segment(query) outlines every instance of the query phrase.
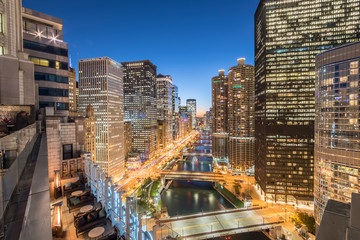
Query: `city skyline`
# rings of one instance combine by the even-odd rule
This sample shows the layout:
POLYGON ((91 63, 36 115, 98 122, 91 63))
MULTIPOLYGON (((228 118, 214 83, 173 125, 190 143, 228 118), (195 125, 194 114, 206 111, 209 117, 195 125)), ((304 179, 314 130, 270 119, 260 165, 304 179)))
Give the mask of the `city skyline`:
POLYGON ((111 2, 114 6, 110 8, 106 5, 84 4, 80 1, 73 2, 67 1, 59 2, 39 0, 24 0, 23 5, 39 12, 45 12, 50 15, 63 19, 64 23, 64 34, 69 45, 69 59, 71 58, 72 67, 77 68, 78 59, 108 56, 118 62, 123 62, 143 60, 151 60, 158 68, 158 72, 165 74, 170 74, 179 87, 179 95, 184 106, 186 99, 197 98, 198 116, 202 117, 211 106, 211 87, 209 79, 217 74, 217 70, 233 64, 233 59, 244 57, 249 64, 254 65, 253 42, 253 17, 258 1, 245 2, 230 0, 219 4, 215 1, 206 1, 206 5, 201 1, 191 2, 191 9, 187 1, 161 1, 155 6, 149 2, 141 1, 133 2, 127 1, 111 2), (90 25, 85 20, 88 16, 88 12, 96 12, 100 14, 106 14, 107 18, 99 18, 90 25), (152 47, 142 44, 141 37, 144 33, 152 47), (233 28, 240 28, 249 33, 245 38, 241 31, 234 31, 233 28), (113 30, 114 23, 121 26, 117 32, 113 30), (121 15, 117 13, 117 9, 124 9, 121 15), (155 13, 150 14, 152 8, 155 13), (220 30, 224 34, 217 34, 220 30), (83 36, 90 36, 85 40, 83 36))

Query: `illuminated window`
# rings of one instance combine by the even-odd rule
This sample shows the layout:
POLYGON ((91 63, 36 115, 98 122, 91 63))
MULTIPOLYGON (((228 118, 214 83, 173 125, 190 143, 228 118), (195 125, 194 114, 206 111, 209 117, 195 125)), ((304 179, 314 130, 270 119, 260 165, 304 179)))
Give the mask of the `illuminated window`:
POLYGON ((358 74, 358 69, 357 68, 355 69, 351 69, 350 72, 351 75, 355 75, 358 74))
POLYGON ((60 67, 60 62, 58 61, 56 61, 55 64, 56 69, 59 69, 60 67))
POLYGON ((29 57, 29 60, 34 62, 35 65, 44 66, 49 67, 49 61, 45 59, 42 59, 33 57, 29 57))
POLYGON ((358 68, 358 61, 354 61, 356 62, 352 62, 351 61, 350 66, 351 69, 358 68))

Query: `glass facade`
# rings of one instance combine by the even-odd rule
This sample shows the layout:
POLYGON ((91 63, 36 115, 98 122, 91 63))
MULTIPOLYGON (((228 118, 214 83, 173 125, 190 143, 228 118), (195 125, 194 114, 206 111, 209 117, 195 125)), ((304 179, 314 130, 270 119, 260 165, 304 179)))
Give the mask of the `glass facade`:
POLYGON ((186 102, 187 109, 190 113, 191 111, 192 121, 192 125, 193 129, 195 128, 196 124, 196 118, 197 112, 196 103, 196 99, 187 99, 186 102))
POLYGON ((256 130, 255 161, 255 177, 258 185, 268 200, 290 202, 309 202, 313 200, 314 178, 314 131, 315 101, 314 97, 315 87, 315 56, 325 50, 342 44, 359 40, 360 0, 349 1, 345 0, 334 1, 330 0, 291 0, 287 1, 271 0, 261 0, 255 15, 255 77, 256 81, 255 92, 255 126, 256 130))
MULTIPOLYGON (((158 120, 163 121, 163 125, 160 129, 164 130, 163 134, 158 134, 158 136, 164 135, 163 140, 158 139, 158 149, 163 149, 167 146, 172 143, 173 137, 173 128, 172 124, 173 120, 173 88, 172 79, 170 75, 166 76, 159 74, 156 79, 157 103, 158 110, 159 112, 159 116, 158 120)), ((158 133, 159 131, 159 125, 158 127, 158 133)))
POLYGON ((351 193, 360 193, 360 186, 359 182, 360 174, 360 114, 359 116, 360 104, 359 90, 360 82, 359 70, 360 54, 360 43, 355 43, 336 48, 323 53, 317 56, 316 61, 316 102, 315 135, 315 216, 317 224, 320 224, 328 199, 332 199, 346 203, 351 203, 351 193))
POLYGON ((158 116, 157 105, 156 82, 156 66, 152 64, 148 59, 143 61, 129 62, 123 62, 124 70, 125 117, 125 121, 130 121, 132 126, 131 128, 133 141, 132 144, 132 153, 140 155, 141 159, 144 161, 150 158, 155 153, 156 149, 157 121, 158 116))

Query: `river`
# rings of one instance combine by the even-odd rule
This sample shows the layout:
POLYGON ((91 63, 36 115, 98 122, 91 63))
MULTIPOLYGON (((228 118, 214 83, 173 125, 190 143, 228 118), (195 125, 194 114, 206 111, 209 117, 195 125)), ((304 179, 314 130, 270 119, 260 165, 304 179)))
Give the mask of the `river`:
MULTIPOLYGON (((167 207, 168 215, 171 217, 179 215, 188 215, 202 212, 215 211, 234 208, 232 204, 222 197, 212 186, 212 182, 184 181, 173 181, 173 182, 167 191, 162 192, 161 197, 163 204, 167 207)), ((212 157, 197 156, 190 156, 179 162, 173 167, 173 170, 180 171, 213 172, 212 157)), ((211 153, 211 146, 207 146, 210 142, 209 140, 205 140, 198 140, 196 146, 188 150, 193 153, 211 153), (199 144, 206 144, 205 146, 197 145, 199 144)))

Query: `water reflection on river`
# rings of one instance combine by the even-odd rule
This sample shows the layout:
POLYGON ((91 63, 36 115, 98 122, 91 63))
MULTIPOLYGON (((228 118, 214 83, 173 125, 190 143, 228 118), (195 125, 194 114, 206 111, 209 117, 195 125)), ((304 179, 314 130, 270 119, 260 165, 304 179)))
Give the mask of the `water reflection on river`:
POLYGON ((234 207, 215 190, 212 188, 212 183, 208 182, 186 181, 174 181, 170 187, 166 192, 164 191, 161 195, 162 202, 164 203, 167 208, 169 217, 180 215, 187 215, 196 213, 211 211, 234 208, 234 207))
POLYGON ((208 157, 204 157, 198 156, 200 157, 194 157, 190 156, 185 159, 185 161, 181 161, 177 163, 173 169, 173 170, 178 171, 188 171, 207 172, 211 172, 213 171, 212 164, 212 158, 208 157))

